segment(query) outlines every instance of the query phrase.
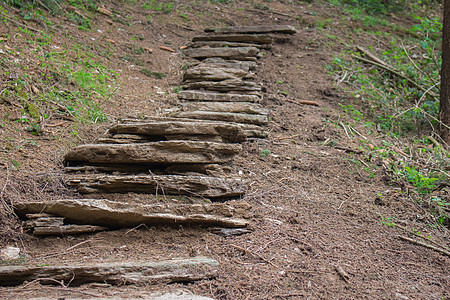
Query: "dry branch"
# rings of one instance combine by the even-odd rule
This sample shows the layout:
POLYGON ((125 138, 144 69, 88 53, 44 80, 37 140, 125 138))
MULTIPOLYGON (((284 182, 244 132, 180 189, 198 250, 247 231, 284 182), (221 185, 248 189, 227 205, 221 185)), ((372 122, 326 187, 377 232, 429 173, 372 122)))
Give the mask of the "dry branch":
POLYGON ((447 256, 450 257, 450 252, 446 250, 439 248, 429 244, 412 239, 408 237, 402 236, 398 236, 400 239, 408 241, 414 244, 418 245, 431 249, 447 256))
MULTIPOLYGON (((424 92, 428 90, 427 88, 422 86, 410 78, 402 74, 396 70, 391 67, 384 64, 379 63, 372 60, 361 57, 356 55, 352 55, 352 57, 367 63, 377 66, 390 72, 406 80, 413 85, 424 92)), ((428 93, 432 96, 436 98, 439 96, 429 90, 428 93)))
POLYGON ((284 99, 288 102, 293 103, 299 105, 305 105, 320 106, 320 104, 314 101, 306 100, 294 101, 296 100, 284 99))
POLYGON ((387 67, 390 67, 387 63, 377 57, 366 49, 362 47, 358 46, 357 45, 357 50, 358 50, 366 55, 371 59, 374 61, 387 67))
POLYGON ((253 256, 277 268, 279 268, 279 267, 270 261, 266 259, 260 255, 249 250, 233 244, 229 244, 234 248, 240 250, 253 256))

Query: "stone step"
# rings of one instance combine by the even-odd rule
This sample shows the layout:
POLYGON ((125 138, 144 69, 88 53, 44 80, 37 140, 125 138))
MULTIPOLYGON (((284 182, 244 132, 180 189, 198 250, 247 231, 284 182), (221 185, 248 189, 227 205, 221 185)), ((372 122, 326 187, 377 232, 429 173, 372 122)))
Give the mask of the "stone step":
POLYGON ((207 120, 227 121, 232 122, 249 124, 260 125, 266 125, 269 121, 268 116, 264 115, 251 114, 241 113, 217 112, 205 111, 194 111, 190 112, 180 112, 177 116, 184 118, 189 118, 207 120))
POLYGON ((211 35, 199 36, 193 37, 192 42, 205 41, 217 41, 238 42, 250 43, 265 44, 271 44, 274 38, 270 35, 254 34, 225 34, 221 35, 211 35))
POLYGON ((269 111, 262 106, 262 105, 258 103, 242 102, 215 102, 210 101, 206 102, 191 102, 183 104, 183 111, 203 111, 220 112, 241 113, 252 114, 265 115, 269 115, 269 111))
POLYGON ((246 187, 243 181, 239 178, 226 178, 195 175, 118 175, 92 174, 80 175, 76 174, 71 176, 64 181, 70 187, 76 188, 81 194, 96 193, 125 193, 130 192, 151 194, 180 195, 185 195, 215 199, 221 199, 236 198, 241 196, 245 193, 246 187))
POLYGON ((202 64, 191 68, 186 71, 183 76, 183 81, 217 81, 229 79, 238 79, 251 78, 253 74, 239 68, 222 67, 217 65, 202 64))
POLYGON ((16 213, 19 217, 24 218, 26 214, 44 212, 64 217, 69 221, 76 224, 102 226, 114 229, 119 228, 131 228, 143 224, 151 226, 156 225, 183 225, 188 224, 193 225, 214 226, 234 228, 240 228, 248 226, 248 221, 241 218, 246 216, 250 206, 245 202, 182 204, 146 204, 119 202, 112 201, 104 199, 62 199, 64 200, 16 203, 15 208, 16 213))
POLYGON ((201 101, 224 102, 259 102, 260 98, 255 95, 247 95, 228 93, 223 93, 211 92, 196 90, 184 90, 179 93, 178 96, 181 99, 191 101, 201 101))
MULTIPOLYGON (((195 122, 204 122, 206 121, 201 119, 183 118, 179 116, 177 117, 165 117, 149 116, 145 116, 141 119, 132 119, 130 118, 126 119, 122 119, 121 122, 126 123, 138 123, 148 121, 163 121, 174 122, 178 121, 195 122)), ((244 132, 247 138, 265 138, 269 135, 264 129, 257 125, 230 122, 231 124, 238 125, 244 132)), ((224 123, 220 121, 208 120, 208 122, 224 123)), ((238 96, 245 96, 258 97, 252 95, 235 95, 238 96)), ((220 94, 223 95, 228 95, 226 94, 220 94)), ((185 91, 188 92, 190 91, 185 91)), ((221 100, 216 100, 219 101, 221 100)))
POLYGON ((213 48, 226 47, 234 48, 235 47, 255 47, 259 49, 270 49, 271 47, 270 45, 266 44, 261 44, 263 45, 251 43, 234 42, 220 41, 198 41, 196 42, 192 42, 187 46, 190 48, 196 48, 209 47, 213 48))
POLYGON ((208 64, 218 64, 227 67, 235 67, 236 69, 236 65, 240 65, 240 68, 247 68, 247 66, 249 70, 255 70, 258 64, 254 61, 234 60, 225 59, 218 57, 214 57, 212 58, 208 58, 201 61, 201 63, 208 64))
POLYGON ((216 260, 205 257, 194 257, 192 258, 184 258, 156 261, 127 261, 104 263, 91 263, 79 265, 43 266, 0 266, 0 286, 6 286, 19 285, 26 281, 31 282, 35 280, 42 284, 55 284, 55 282, 68 282, 72 285, 79 285, 87 283, 98 282, 117 285, 130 284, 146 284, 185 282, 215 278, 219 264, 216 260))
POLYGON ((245 141, 246 137, 244 132, 239 125, 222 122, 210 122, 172 121, 158 121, 148 122, 142 121, 138 123, 118 124, 110 128, 107 133, 116 139, 136 139, 138 143, 146 138, 165 140, 209 140, 213 139, 218 142, 224 142, 237 143, 245 141))
POLYGON ((240 145, 200 141, 162 141, 158 142, 134 144, 89 144, 77 146, 66 154, 64 162, 66 166, 73 166, 89 164, 171 164, 196 163, 222 163, 230 161, 234 155, 238 154, 242 148, 240 145))
POLYGON ((261 86, 258 84, 253 82, 240 80, 241 79, 227 79, 229 80, 224 80, 216 82, 206 81, 194 82, 190 83, 186 83, 183 85, 183 89, 190 90, 194 90, 203 89, 213 91, 228 92, 240 94, 246 93, 255 95, 260 96, 261 86))
POLYGON ((261 26, 243 26, 239 27, 237 26, 218 28, 208 28, 203 30, 206 32, 220 33, 243 34, 258 34, 277 33, 294 34, 298 32, 293 26, 289 25, 263 25, 261 26))
MULTIPOLYGON (((217 177, 231 175, 231 167, 217 164, 171 164, 167 166, 161 165, 151 169, 152 173, 159 175, 163 174, 170 175, 207 175, 217 177)), ((88 174, 90 173, 103 174, 126 175, 149 174, 149 166, 145 165, 113 164, 115 165, 89 165, 69 167, 64 168, 65 172, 70 173, 81 173, 88 174)))
POLYGON ((244 60, 251 57, 256 58, 256 57, 260 51, 254 47, 239 47, 229 48, 223 47, 225 48, 201 48, 187 49, 183 51, 183 54, 189 57, 197 59, 203 59, 207 58, 216 57, 231 59, 244 60))

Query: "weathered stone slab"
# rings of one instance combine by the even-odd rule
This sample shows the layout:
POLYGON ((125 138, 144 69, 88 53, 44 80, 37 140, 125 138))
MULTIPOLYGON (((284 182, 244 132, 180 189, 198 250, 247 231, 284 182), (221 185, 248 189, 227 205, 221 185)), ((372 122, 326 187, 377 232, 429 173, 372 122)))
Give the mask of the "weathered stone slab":
POLYGON ((241 150, 241 146, 237 144, 231 144, 197 141, 162 141, 161 142, 134 144, 89 144, 78 146, 67 153, 65 157, 65 166, 72 166, 86 163, 105 164, 156 164, 189 163, 222 163, 230 161, 241 150))
POLYGON ((187 49, 183 51, 183 54, 187 56, 192 58, 201 59, 215 57, 225 58, 232 59, 238 59, 244 60, 249 57, 256 57, 260 51, 254 47, 236 47, 234 48, 203 48, 187 49))
POLYGON ((229 80, 217 81, 219 82, 204 81, 188 83, 184 84, 183 87, 185 89, 190 89, 195 90, 202 89, 215 91, 230 92, 255 92, 259 94, 259 91, 261 91, 261 86, 253 82, 239 80, 237 79, 227 79, 229 80))
POLYGON ((191 102, 183 104, 183 111, 210 111, 219 112, 242 113, 251 114, 268 115, 270 112, 261 105, 257 103, 243 102, 191 102))
POLYGON ((186 81, 203 81, 201 80, 218 81, 228 79, 235 79, 248 77, 249 73, 239 68, 231 68, 214 66, 210 66, 205 64, 202 64, 189 69, 184 73, 183 80, 186 81))
POLYGON ((190 90, 181 91, 178 95, 180 99, 192 101, 202 101, 225 102, 257 102, 261 99, 258 96, 254 95, 229 94, 227 93, 218 93, 203 91, 190 90))
MULTIPOLYGON (((233 63, 223 60, 222 62, 218 62, 214 63, 208 62, 205 63, 203 62, 197 65, 196 67, 200 67, 205 66, 211 68, 226 68, 239 69, 247 73, 249 73, 250 69, 250 67, 249 63, 245 62, 241 63, 233 63)), ((245 75, 244 77, 247 76, 249 75, 245 75)))
POLYGON ((180 140, 202 140, 200 136, 204 136, 204 140, 209 140, 214 137, 217 137, 216 141, 236 143, 245 141, 246 137, 243 131, 238 125, 222 122, 223 123, 205 121, 201 123, 197 122, 169 121, 157 122, 159 121, 149 122, 141 121, 141 123, 119 124, 112 127, 108 130, 109 134, 114 135, 114 138, 123 138, 122 134, 142 136, 152 136, 156 138, 171 140, 177 139, 180 140))
POLYGON ((264 115, 249 114, 241 113, 216 112, 201 111, 194 111, 190 112, 180 112, 177 116, 184 118, 189 118, 207 120, 227 121, 231 122, 251 124, 259 125, 263 125, 268 123, 268 116, 264 115))
POLYGON ((239 27, 235 26, 222 28, 208 28, 203 30, 206 32, 222 33, 243 34, 252 34, 256 33, 260 34, 273 33, 277 33, 294 34, 298 32, 293 26, 289 25, 264 25, 262 26, 245 26, 239 27))
POLYGON ((30 213, 46 212, 65 217, 70 222, 80 224, 88 224, 113 228, 134 227, 141 224, 152 225, 177 225, 184 224, 214 226, 236 228, 248 226, 248 222, 236 216, 241 216, 245 215, 248 208, 248 204, 235 204, 215 203, 193 204, 154 204, 146 205, 135 203, 131 204, 124 202, 116 202, 103 199, 63 199, 65 200, 35 202, 17 203, 15 206, 16 213, 20 216, 30 213))
MULTIPOLYGON (((176 121, 197 122, 205 122, 205 120, 199 119, 186 118, 178 117, 177 118, 173 117, 162 117, 150 116, 146 116, 142 119, 123 119, 122 122, 127 123, 139 123, 144 121, 142 120, 149 121, 176 121)), ((266 138, 268 135, 264 129, 257 125, 238 123, 233 123, 234 125, 238 125, 244 131, 245 135, 249 138, 266 138)), ((214 122, 223 123, 223 122, 211 120, 208 120, 208 122, 214 122)), ((248 96, 247 94, 243 96, 248 96)))
POLYGON ((48 266, 0 266, 0 285, 4 286, 19 285, 26 281, 30 282, 38 279, 41 284, 55 284, 55 282, 70 282, 71 285, 79 285, 92 282, 98 282, 118 285, 129 284, 140 284, 186 282, 213 278, 217 272, 218 262, 212 259, 204 257, 195 257, 191 258, 166 260, 160 261, 156 261, 97 263, 92 264, 80 265, 48 266))
POLYGON ((265 49, 270 48, 270 45, 265 44, 265 45, 256 44, 252 43, 229 42, 223 41, 196 41, 198 42, 193 42, 188 45, 188 47, 192 48, 213 47, 211 48, 226 47, 252 47, 261 48, 265 49))
MULTIPOLYGON (((200 175, 221 176, 231 173, 226 166, 215 164, 172 164, 168 166, 158 166, 160 170, 152 170, 155 172, 171 175, 200 175)), ((97 166, 91 166, 87 165, 85 166, 65 167, 64 170, 69 173, 85 173, 83 174, 96 173, 122 175, 126 175, 149 174, 149 166, 145 165, 113 164, 115 165, 97 166)))
POLYGON ((112 175, 87 174, 89 175, 74 175, 64 181, 68 186, 77 188, 80 193, 122 193, 131 192, 152 194, 185 195, 220 199, 229 198, 235 198, 243 195, 246 189, 245 185, 241 179, 237 178, 225 178, 194 175, 112 175))
POLYGON ((33 235, 39 236, 72 235, 84 234, 97 232, 107 230, 109 229, 107 227, 88 225, 65 225, 63 226, 43 226, 35 227, 33 231, 33 235))
POLYGON ((194 42, 203 41, 219 41, 238 42, 253 43, 264 44, 268 44, 272 43, 273 39, 271 35, 251 34, 234 35, 230 34, 226 34, 222 35, 213 35, 199 36, 193 37, 192 41, 194 42))
POLYGON ((232 64, 235 65, 237 64, 242 66, 246 68, 248 66, 249 69, 252 70, 256 69, 257 65, 255 61, 232 60, 226 60, 222 58, 216 57, 213 58, 209 58, 202 60, 202 63, 207 64, 226 64, 225 66, 232 66, 228 64, 232 64))

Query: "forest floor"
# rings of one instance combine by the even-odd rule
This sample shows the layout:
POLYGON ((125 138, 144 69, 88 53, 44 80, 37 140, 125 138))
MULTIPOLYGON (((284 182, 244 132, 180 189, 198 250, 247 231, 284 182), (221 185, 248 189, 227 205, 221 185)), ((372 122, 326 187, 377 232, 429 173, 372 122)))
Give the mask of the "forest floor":
MULTIPOLYGON (((324 2, 293 4, 276 1, 259 4, 242 1, 186 1, 158 10, 141 9, 140 1, 104 1, 105 8, 120 16, 111 22, 109 16, 88 11, 91 29, 83 30, 70 19, 50 15, 43 9, 47 21, 28 21, 28 29, 15 24, 26 21, 19 11, 3 4, 0 29, 0 55, 3 72, 0 76, 2 92, 12 89, 30 99, 48 96, 52 86, 71 94, 79 86, 65 82, 55 68, 64 74, 65 62, 70 62, 75 71, 83 68, 79 61, 98 63, 98 72, 107 74, 110 97, 88 96, 100 109, 94 113, 95 122, 79 118, 61 119, 50 106, 40 106, 39 133, 33 132, 32 109, 19 99, 0 102, 0 188, 4 210, 2 220, 2 247, 8 245, 20 247, 23 257, 19 265, 57 265, 75 263, 162 259, 198 255, 214 258, 221 264, 216 278, 183 285, 116 286, 92 284, 77 287, 49 286, 33 282, 14 287, 0 287, 0 297, 14 299, 40 297, 71 298, 108 297, 145 297, 157 290, 184 288, 197 294, 219 299, 450 299, 450 257, 399 238, 413 231, 420 232, 446 247, 450 246, 448 227, 436 226, 432 215, 409 194, 411 186, 394 181, 373 150, 390 137, 356 123, 350 133, 340 124, 353 122, 339 104, 358 105, 358 99, 335 87, 335 80, 325 71, 335 54, 358 45, 386 46, 382 39, 376 40, 358 30, 362 24, 345 19, 337 8, 324 2), (241 201, 249 204, 250 233, 239 236, 223 237, 197 227, 142 227, 77 236, 37 238, 21 232, 20 221, 4 212, 6 206, 19 202, 44 199, 79 198, 77 192, 64 186, 63 155, 74 146, 93 141, 121 118, 163 115, 179 104, 176 93, 188 60, 178 50, 207 27, 286 24, 295 26, 299 32, 282 43, 277 43, 259 61, 256 78, 266 89, 262 103, 271 113, 268 139, 245 142, 243 151, 233 162, 233 169, 241 171, 251 184, 241 201), (52 32, 52 41, 42 45, 45 37, 29 28, 52 32), (310 100, 318 102, 319 106, 298 105, 287 100, 310 100), (160 79, 144 75, 143 68, 167 75, 160 79), (160 49, 160 45, 176 49, 174 53, 160 49), (85 241, 89 241, 70 251, 66 249, 85 241), (338 269, 347 273, 345 279, 338 269)), ((131 203, 145 201, 147 196, 129 193, 117 197, 131 203)), ((414 23, 412 19, 395 17, 390 21, 409 26, 414 23)), ((406 139, 390 140, 400 148, 407 143, 406 139)), ((373 30, 391 30, 381 27, 373 30)))

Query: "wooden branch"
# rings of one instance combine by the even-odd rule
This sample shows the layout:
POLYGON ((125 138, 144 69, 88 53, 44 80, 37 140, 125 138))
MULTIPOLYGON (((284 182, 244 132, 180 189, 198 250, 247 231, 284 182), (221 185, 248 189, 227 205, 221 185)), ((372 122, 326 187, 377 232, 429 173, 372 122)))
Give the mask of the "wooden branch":
POLYGON ((341 266, 337 265, 336 267, 335 265, 335 269, 337 272, 345 282, 349 282, 348 281, 350 278, 350 276, 345 272, 341 266))
POLYGON ((415 240, 405 236, 401 236, 399 235, 398 237, 403 240, 405 240, 417 245, 418 245, 431 249, 449 257, 450 257, 450 252, 446 250, 442 249, 426 243, 415 240))
MULTIPOLYGON (((350 55, 354 58, 373 65, 377 66, 390 72, 406 80, 413 85, 424 92, 426 92, 428 89, 422 86, 413 80, 406 76, 389 66, 376 62, 372 60, 368 59, 355 55, 350 55)), ((429 90, 428 93, 432 96, 436 98, 439 96, 429 90)))
POLYGON ((34 28, 29 26, 16 21, 12 19, 7 15, 5 13, 1 12, 1 13, 5 18, 19 26, 21 26, 29 29, 36 32, 40 32, 40 30, 34 28))
POLYGON ((253 256, 277 268, 279 268, 279 267, 270 261, 266 259, 260 255, 251 251, 236 245, 232 244, 229 245, 233 247, 234 248, 240 250, 253 256))
POLYGON ((385 66, 390 67, 387 63, 377 57, 366 49, 360 46, 357 46, 357 50, 365 54, 366 55, 371 59, 376 62, 385 66))
POLYGON ((306 100, 294 101, 296 100, 284 99, 288 102, 293 103, 299 105, 305 105, 320 106, 320 104, 314 101, 306 100))

